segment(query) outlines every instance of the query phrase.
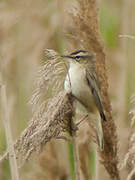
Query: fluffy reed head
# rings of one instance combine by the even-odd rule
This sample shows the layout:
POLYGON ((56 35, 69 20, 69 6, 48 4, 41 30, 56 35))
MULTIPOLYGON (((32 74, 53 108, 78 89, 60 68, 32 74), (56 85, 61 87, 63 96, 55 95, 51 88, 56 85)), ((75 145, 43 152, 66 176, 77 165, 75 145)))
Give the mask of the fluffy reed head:
MULTIPOLYGON (((77 129, 77 126, 72 122, 73 110, 73 98, 70 92, 68 94, 63 90, 63 84, 64 78, 63 74, 65 70, 63 64, 60 60, 60 56, 53 50, 45 50, 45 56, 46 60, 44 65, 40 67, 38 73, 37 77, 35 81, 35 88, 31 98, 30 103, 32 106, 32 117, 26 129, 22 133, 14 145, 16 156, 20 165, 22 165, 30 156, 33 152, 41 150, 43 146, 53 138, 60 138, 67 139, 62 133, 67 132, 72 136, 77 129)), ((1 159, 1 162, 8 155, 9 149, 1 159)))

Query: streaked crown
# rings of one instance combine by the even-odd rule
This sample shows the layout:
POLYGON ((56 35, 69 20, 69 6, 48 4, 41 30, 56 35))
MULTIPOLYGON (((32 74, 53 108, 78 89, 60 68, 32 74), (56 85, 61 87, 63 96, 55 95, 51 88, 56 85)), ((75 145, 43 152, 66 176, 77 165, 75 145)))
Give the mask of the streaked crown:
POLYGON ((77 51, 76 51, 70 54, 70 56, 74 57, 78 56, 83 57, 92 57, 93 56, 89 51, 83 50, 79 50, 77 51))

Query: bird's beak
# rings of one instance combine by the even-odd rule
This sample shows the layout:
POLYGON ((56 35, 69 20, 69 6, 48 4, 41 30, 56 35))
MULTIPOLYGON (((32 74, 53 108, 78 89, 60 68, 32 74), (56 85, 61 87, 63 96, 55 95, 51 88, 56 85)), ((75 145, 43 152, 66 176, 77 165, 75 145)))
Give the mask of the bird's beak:
POLYGON ((61 57, 66 59, 67 58, 71 58, 71 56, 67 55, 62 55, 61 57))
POLYGON ((72 56, 68 55, 62 55, 61 58, 62 58, 69 61, 71 60, 75 60, 74 59, 72 56))

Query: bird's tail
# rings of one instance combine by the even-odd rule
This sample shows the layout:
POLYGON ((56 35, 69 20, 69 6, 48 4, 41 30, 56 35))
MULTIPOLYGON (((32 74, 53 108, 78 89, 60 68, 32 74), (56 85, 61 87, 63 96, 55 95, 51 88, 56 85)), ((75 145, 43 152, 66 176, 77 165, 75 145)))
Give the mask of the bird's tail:
POLYGON ((101 118, 99 117, 96 123, 97 128, 96 126, 97 130, 98 142, 101 149, 102 151, 104 148, 104 142, 103 131, 102 127, 101 118))
POLYGON ((104 148, 104 140, 102 126, 101 120, 102 122, 102 120, 99 113, 97 112, 96 114, 90 113, 89 114, 90 118, 94 120, 95 122, 95 124, 97 132, 98 143, 101 150, 105 149, 104 148))

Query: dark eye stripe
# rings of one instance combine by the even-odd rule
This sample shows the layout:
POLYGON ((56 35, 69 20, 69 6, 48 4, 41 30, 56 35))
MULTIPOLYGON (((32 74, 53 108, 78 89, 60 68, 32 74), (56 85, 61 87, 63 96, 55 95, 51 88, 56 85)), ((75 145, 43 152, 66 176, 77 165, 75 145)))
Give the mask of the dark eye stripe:
POLYGON ((77 56, 74 58, 78 59, 82 56, 77 56))

